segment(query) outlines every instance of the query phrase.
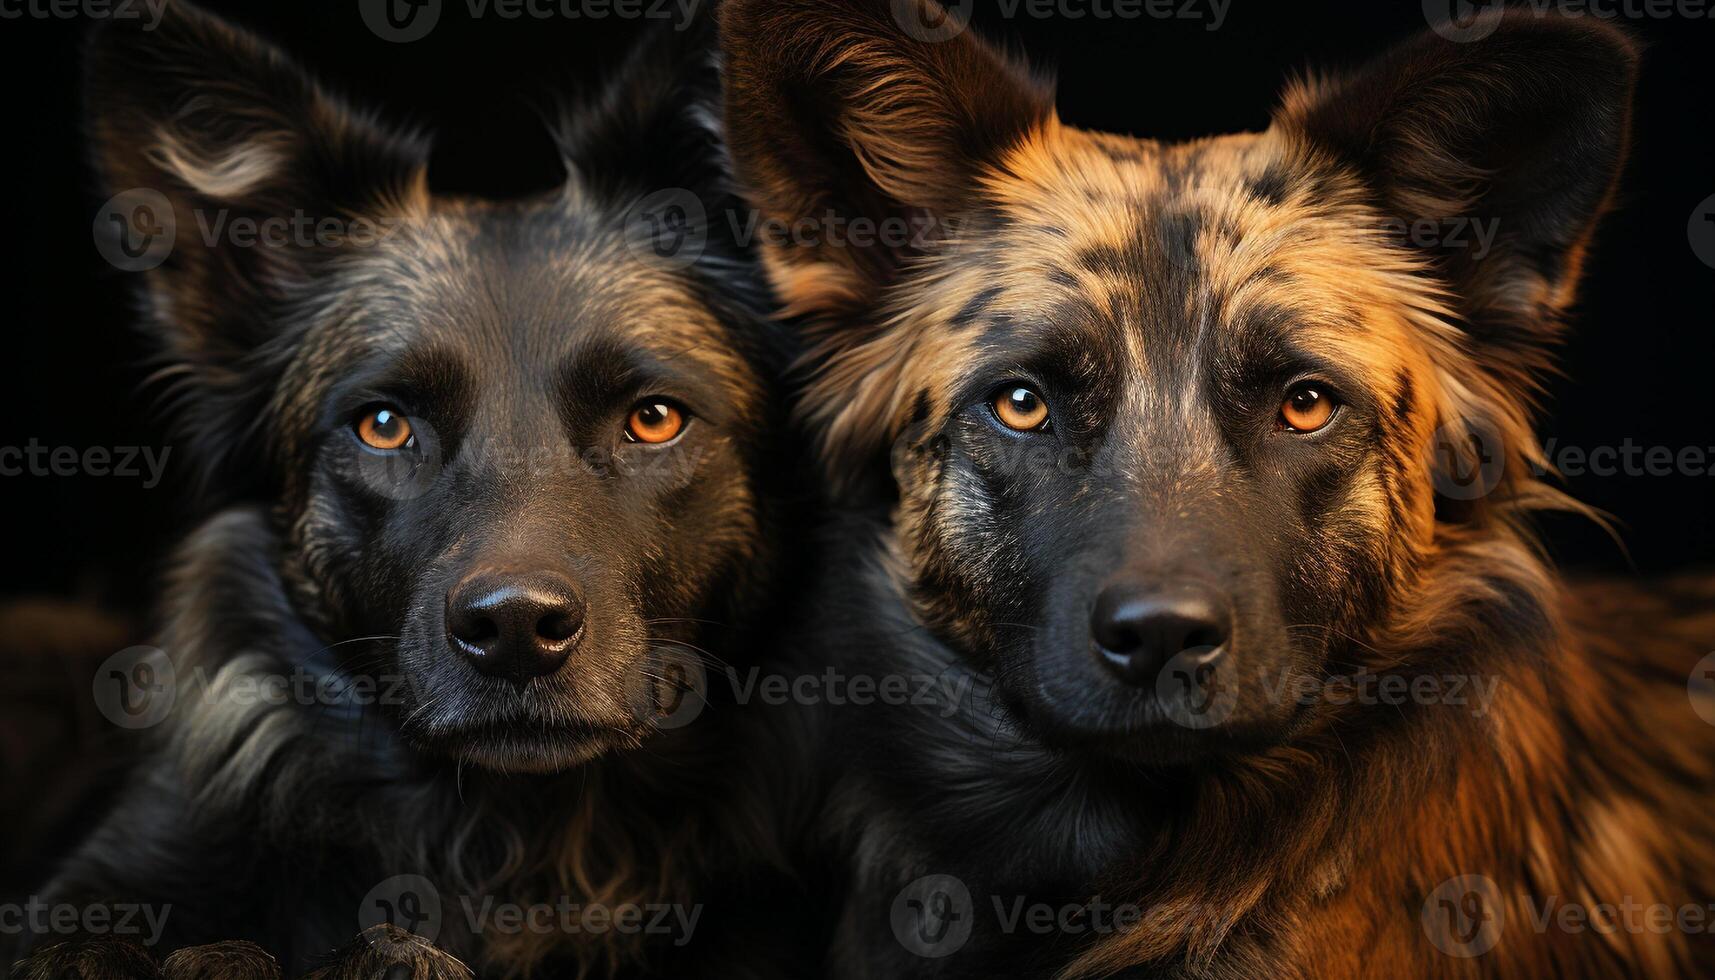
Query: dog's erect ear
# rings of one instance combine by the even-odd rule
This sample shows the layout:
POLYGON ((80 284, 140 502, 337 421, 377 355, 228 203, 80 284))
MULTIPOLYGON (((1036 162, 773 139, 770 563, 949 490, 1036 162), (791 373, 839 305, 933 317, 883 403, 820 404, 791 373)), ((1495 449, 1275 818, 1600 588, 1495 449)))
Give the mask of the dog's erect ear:
POLYGON ((920 245, 925 232, 974 205, 979 177, 1010 148, 1053 117, 1052 93, 928 0, 727 0, 719 10, 725 63, 727 133, 738 175, 769 226, 797 228, 790 237, 763 233, 771 272, 789 311, 829 317, 864 309, 920 245), (892 234, 840 235, 856 219, 889 224, 892 234))
POLYGON ((731 178, 720 136, 720 85, 716 32, 712 16, 703 14, 687 25, 655 24, 594 95, 562 110, 555 137, 574 179, 625 204, 634 203, 638 195, 678 189, 712 197, 729 192, 731 178))
POLYGON ((1459 41, 1428 31, 1347 77, 1297 87, 1287 94, 1278 122, 1359 172, 1376 193, 1385 217, 1399 227, 1436 227, 1437 233, 1423 241, 1458 295, 1473 334, 1525 384, 1544 366, 1559 314, 1573 300, 1583 250, 1611 195, 1626 153, 1638 53, 1626 34, 1595 18, 1542 16, 1496 9, 1479 13, 1472 40, 1459 41))
POLYGON ((390 135, 320 91, 304 72, 263 42, 180 0, 171 0, 154 30, 117 17, 95 30, 86 55, 86 119, 99 172, 113 200, 97 222, 98 246, 114 264, 144 276, 149 320, 173 373, 189 388, 189 425, 230 426, 238 403, 261 394, 250 370, 289 324, 288 311, 321 262, 346 249, 388 233, 389 224, 426 199, 423 178, 427 149, 419 140, 390 135))

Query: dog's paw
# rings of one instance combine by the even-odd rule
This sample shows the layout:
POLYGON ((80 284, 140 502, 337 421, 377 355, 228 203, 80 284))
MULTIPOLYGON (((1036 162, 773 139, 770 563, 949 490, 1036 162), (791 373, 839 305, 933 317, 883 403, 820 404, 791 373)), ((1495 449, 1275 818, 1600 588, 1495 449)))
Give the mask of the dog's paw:
POLYGON ((161 970, 152 953, 145 947, 135 942, 119 938, 105 937, 62 943, 39 950, 14 964, 10 974, 13 980, 161 980, 161 970))
POLYGON ((258 945, 243 941, 230 941, 180 949, 167 956, 161 967, 162 980, 280 980, 281 970, 275 959, 258 945))
POLYGON ((332 964, 309 975, 304 980, 473 980, 474 974, 461 961, 437 947, 430 941, 388 923, 369 928, 337 954, 332 964))

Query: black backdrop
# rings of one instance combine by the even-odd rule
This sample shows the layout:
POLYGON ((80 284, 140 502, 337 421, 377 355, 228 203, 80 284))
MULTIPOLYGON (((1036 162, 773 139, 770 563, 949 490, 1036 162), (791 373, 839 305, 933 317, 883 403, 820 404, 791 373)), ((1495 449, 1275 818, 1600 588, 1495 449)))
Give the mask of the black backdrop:
MULTIPOLYGON (((1620 210, 1607 221, 1591 261, 1581 307, 1541 433, 1565 447, 1703 447, 1715 469, 1715 270, 1698 259, 1687 236, 1693 213, 1715 190, 1715 107, 1709 98, 1715 19, 1623 17, 1648 42, 1634 153, 1620 210)), ((79 122, 78 51, 89 20, 25 16, 0 19, 0 82, 8 135, 0 154, 10 220, 3 225, 5 348, 0 360, 0 446, 163 446, 169 441, 140 363, 146 348, 131 330, 126 277, 105 264, 92 245, 91 223, 105 195, 89 176, 79 122)), ((435 30, 416 43, 389 43, 365 27, 357 0, 209 0, 208 5, 271 37, 352 99, 429 126, 440 135, 431 177, 436 189, 497 196, 524 194, 557 182, 558 166, 537 116, 543 92, 587 85, 616 60, 644 22, 631 19, 470 17, 468 0, 447 0, 435 30)), ((978 0, 974 19, 986 35, 1008 41, 1057 73, 1062 114, 1071 123, 1169 139, 1264 126, 1282 80, 1304 67, 1349 65, 1426 25, 1424 5, 1417 0, 1318 5, 1277 0, 1229 0, 1217 30, 1211 0, 1172 0, 1188 17, 1101 17, 1114 0, 1063 0, 1061 7, 1087 16, 1040 18, 978 0)), ((76 592, 128 607, 148 595, 159 553, 191 517, 179 455, 158 487, 119 477, 0 476, 5 531, 0 594, 76 592)), ((1553 550, 1569 566, 1666 570, 1715 557, 1715 476, 1679 472, 1672 475, 1586 475, 1568 481, 1575 495, 1618 516, 1630 559, 1587 521, 1558 518, 1548 526, 1553 550)), ((0 0, 0 12, 41 9, 48 0, 0 0)), ((1592 0, 1597 8, 1622 10, 1625 0, 1592 0)))

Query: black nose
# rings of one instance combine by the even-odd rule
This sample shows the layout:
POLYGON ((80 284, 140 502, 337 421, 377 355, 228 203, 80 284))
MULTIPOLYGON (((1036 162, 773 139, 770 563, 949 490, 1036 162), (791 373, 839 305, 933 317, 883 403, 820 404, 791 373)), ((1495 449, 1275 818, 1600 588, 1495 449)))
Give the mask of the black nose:
POLYGON ((1161 670, 1173 658, 1188 651, 1201 662, 1211 662, 1223 654, 1230 630, 1226 606, 1214 593, 1201 587, 1187 586, 1164 589, 1117 583, 1106 587, 1098 597, 1091 618, 1092 635, 1104 663, 1123 680, 1134 685, 1154 685, 1161 670))
POLYGON ((485 571, 468 576, 447 595, 446 626, 451 645, 484 674, 502 677, 519 684, 559 669, 581 636, 585 615, 584 601, 575 583, 558 574, 485 571))

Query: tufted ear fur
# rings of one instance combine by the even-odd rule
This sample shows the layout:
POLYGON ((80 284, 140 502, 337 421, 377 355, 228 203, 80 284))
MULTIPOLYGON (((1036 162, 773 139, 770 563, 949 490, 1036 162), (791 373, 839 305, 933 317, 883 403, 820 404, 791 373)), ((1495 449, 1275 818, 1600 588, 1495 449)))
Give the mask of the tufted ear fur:
POLYGON ((155 336, 178 397, 179 421, 195 449, 216 466, 244 453, 232 434, 256 417, 271 387, 270 369, 284 355, 305 284, 344 249, 387 233, 387 222, 425 204, 426 145, 419 139, 391 133, 324 93, 307 75, 273 47, 182 0, 171 0, 154 31, 117 18, 96 29, 86 55, 86 119, 101 180, 114 199, 97 228, 104 254, 142 280, 148 328, 155 336))
POLYGON ((1611 197, 1626 155, 1639 51, 1623 32, 1594 17, 1543 16, 1498 8, 1478 14, 1486 35, 1459 43, 1431 30, 1403 44, 1353 74, 1288 91, 1277 123, 1302 137, 1315 150, 1360 173, 1386 217, 1404 225, 1425 220, 1445 229, 1454 221, 1489 230, 1494 240, 1488 249, 1472 248, 1473 236, 1448 236, 1445 243, 1424 247, 1451 288, 1481 358, 1502 384, 1520 393, 1533 391, 1547 365, 1562 313, 1574 298, 1583 251, 1611 197))
MULTIPOLYGON (((1009 147, 1054 115, 1049 91, 964 29, 945 39, 920 40, 905 25, 950 23, 933 0, 858 0, 833 4, 812 0, 733 0, 721 8, 727 86, 726 122, 737 170, 766 220, 787 224, 896 220, 903 227, 923 228, 925 215, 947 218, 972 205, 978 176, 1009 147)), ((917 248, 898 237, 856 245, 813 233, 770 251, 775 280, 791 310, 828 316, 867 308, 917 248)))
POLYGON ((876 449, 867 420, 896 415, 897 377, 909 343, 880 339, 890 329, 879 304, 912 260, 930 250, 963 215, 978 208, 983 176, 995 170, 1006 152, 1055 118, 1051 89, 976 37, 932 0, 728 0, 720 8, 727 136, 737 175, 766 229, 790 229, 790 234, 762 234, 764 261, 788 313, 809 317, 820 343, 812 359, 827 372, 819 383, 842 392, 840 409, 825 404, 814 409, 830 457, 861 457, 876 449))

